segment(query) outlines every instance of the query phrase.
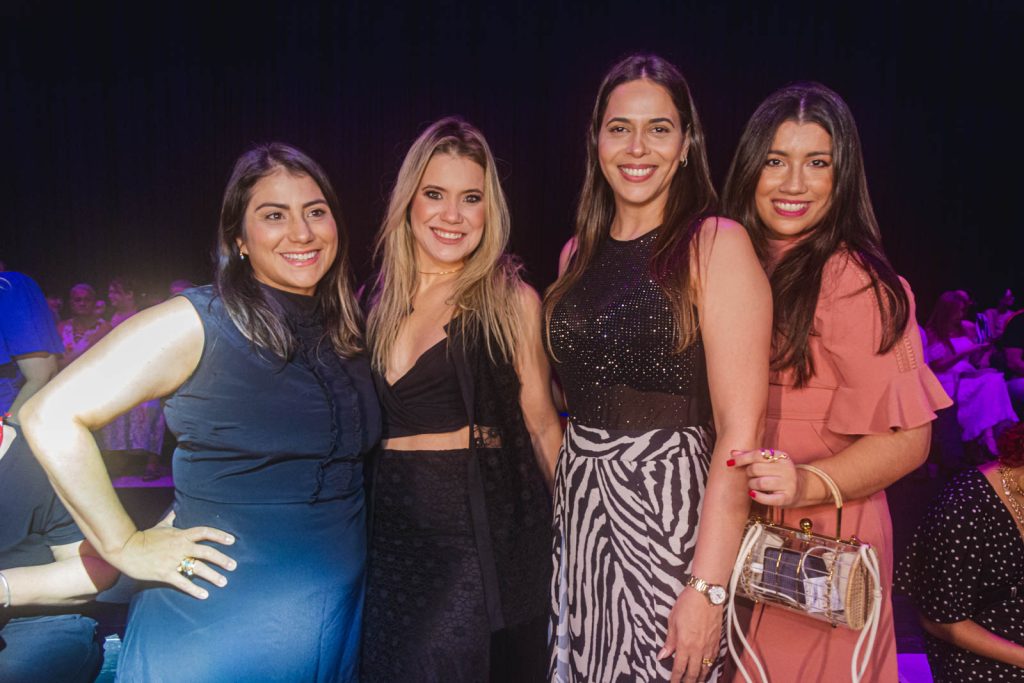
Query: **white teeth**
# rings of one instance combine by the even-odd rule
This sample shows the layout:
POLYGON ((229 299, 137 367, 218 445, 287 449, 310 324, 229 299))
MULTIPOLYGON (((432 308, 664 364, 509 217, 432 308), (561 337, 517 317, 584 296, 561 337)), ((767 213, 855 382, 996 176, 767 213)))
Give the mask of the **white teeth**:
POLYGON ((808 206, 809 202, 786 202, 776 201, 775 203, 777 207, 784 211, 794 212, 802 210, 808 206))
POLYGON ((654 172, 654 167, 640 168, 636 168, 620 167, 625 174, 632 177, 644 177, 649 175, 654 172))
POLYGON ((308 261, 312 259, 316 256, 318 252, 314 251, 309 252, 301 253, 285 253, 281 255, 288 260, 295 261, 308 261))
POLYGON ((449 232, 441 230, 436 228, 431 228, 439 237, 452 240, 457 239, 463 237, 463 233, 455 232, 449 232))

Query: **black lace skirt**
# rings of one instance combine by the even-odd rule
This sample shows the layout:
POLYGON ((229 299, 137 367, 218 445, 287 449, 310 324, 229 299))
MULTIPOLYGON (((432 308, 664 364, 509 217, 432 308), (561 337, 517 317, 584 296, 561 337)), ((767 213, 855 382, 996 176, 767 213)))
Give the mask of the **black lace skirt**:
POLYGON ((363 634, 362 680, 367 682, 412 681, 479 682, 505 680, 525 681, 544 680, 545 626, 543 619, 493 634, 488 623, 480 561, 472 525, 467 474, 469 449, 445 451, 384 451, 379 454, 373 481, 369 560, 363 634))

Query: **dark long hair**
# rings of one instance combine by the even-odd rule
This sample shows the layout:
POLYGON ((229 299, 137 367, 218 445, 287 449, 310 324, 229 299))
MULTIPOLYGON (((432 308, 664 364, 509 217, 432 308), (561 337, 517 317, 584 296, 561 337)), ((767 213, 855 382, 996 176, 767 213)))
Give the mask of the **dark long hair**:
POLYGON ((777 129, 786 121, 818 124, 832 137, 833 183, 830 205, 825 215, 775 267, 770 277, 774 308, 772 370, 793 369, 797 386, 803 386, 815 372, 808 345, 825 265, 832 255, 844 249, 866 270, 881 310, 883 331, 879 354, 891 349, 903 334, 909 318, 909 298, 882 248, 880 232, 870 200, 858 132, 850 109, 839 95, 820 83, 798 82, 778 90, 761 103, 745 127, 727 177, 723 200, 725 213, 745 226, 763 264, 767 264, 770 230, 759 217, 755 204, 756 188, 777 129))
POLYGON ((263 293, 248 261, 240 257, 237 241, 245 233, 244 218, 255 184, 280 168, 295 176, 308 176, 315 181, 323 194, 338 228, 338 244, 336 258, 317 286, 315 296, 325 324, 324 336, 338 353, 349 357, 362 349, 358 309, 353 295, 348 266, 348 238, 343 223, 337 198, 328 178, 320 166, 302 151, 281 142, 257 144, 241 155, 236 162, 224 194, 221 212, 216 255, 215 286, 232 321, 250 341, 282 358, 290 358, 295 348, 295 339, 284 320, 279 305, 263 293))
POLYGON ((578 203, 575 225, 576 252, 567 270, 546 293, 544 305, 545 321, 549 323, 553 309, 591 265, 608 236, 615 213, 615 202, 613 192, 600 167, 598 143, 608 102, 613 91, 624 83, 645 79, 664 88, 669 94, 680 116, 680 124, 688 133, 690 141, 686 166, 678 169, 671 181, 660 232, 655 242, 650 264, 651 274, 672 303, 677 326, 677 350, 681 351, 696 339, 697 329, 691 282, 691 263, 695 263, 696 235, 702 219, 717 210, 717 197, 710 176, 703 130, 685 78, 674 65, 654 54, 633 54, 616 63, 605 76, 598 92, 587 133, 587 162, 584 182, 578 203))

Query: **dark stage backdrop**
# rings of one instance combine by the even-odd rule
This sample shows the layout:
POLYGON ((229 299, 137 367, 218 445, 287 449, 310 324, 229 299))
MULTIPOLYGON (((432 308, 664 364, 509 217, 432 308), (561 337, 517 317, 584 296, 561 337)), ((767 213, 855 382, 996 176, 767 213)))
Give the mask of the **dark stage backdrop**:
POLYGON ((3 7, 0 100, 6 155, 0 260, 37 277, 47 291, 62 292, 73 282, 89 281, 104 289, 109 276, 125 272, 162 291, 173 277, 209 281, 210 249, 223 187, 234 158, 251 142, 278 139, 303 147, 326 167, 341 197, 358 277, 367 275, 373 237, 389 187, 405 149, 424 125, 445 114, 460 113, 485 130, 500 161, 514 216, 514 244, 539 288, 552 281, 558 249, 568 236, 582 169, 584 129, 599 78, 610 63, 630 50, 653 50, 678 63, 688 76, 705 124, 716 181, 721 182, 743 123, 766 93, 792 80, 817 78, 847 98, 860 124, 871 189, 891 258, 917 290, 924 316, 939 291, 969 287, 983 303, 1019 279, 1022 240, 1019 235, 1021 4, 1018 0, 919 3, 678 1, 672 2, 392 2, 371 2, 183 6, 178 3, 84 4, 78 8, 23 2, 3 7))

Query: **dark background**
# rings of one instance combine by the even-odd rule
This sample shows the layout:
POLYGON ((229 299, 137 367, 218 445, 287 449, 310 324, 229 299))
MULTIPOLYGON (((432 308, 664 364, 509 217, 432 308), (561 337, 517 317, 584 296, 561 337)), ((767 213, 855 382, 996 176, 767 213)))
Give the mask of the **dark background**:
POLYGON ((871 190, 890 258, 917 291, 922 320, 940 291, 966 287, 986 307, 1005 286, 1020 284, 1019 190, 1022 11, 1018 0, 913 3, 815 2, 546 2, 382 2, 272 5, 86 4, 77 8, 19 1, 1 8, 0 117, 7 149, 0 260, 37 278, 48 292, 63 293, 72 282, 89 281, 104 291, 108 278, 125 272, 161 292, 174 277, 208 282, 211 246, 224 184, 234 159, 252 142, 277 139, 296 144, 322 163, 334 181, 354 243, 353 263, 359 278, 369 271, 370 247, 388 189, 407 146, 427 122, 457 112, 484 129, 499 159, 514 214, 514 245, 540 288, 552 280, 558 251, 569 234, 574 203, 582 177, 584 129, 600 77, 613 60, 634 49, 658 52, 679 65, 689 79, 707 131, 715 180, 721 184, 742 125, 760 100, 775 88, 797 79, 819 79, 846 97, 860 125, 871 190))

